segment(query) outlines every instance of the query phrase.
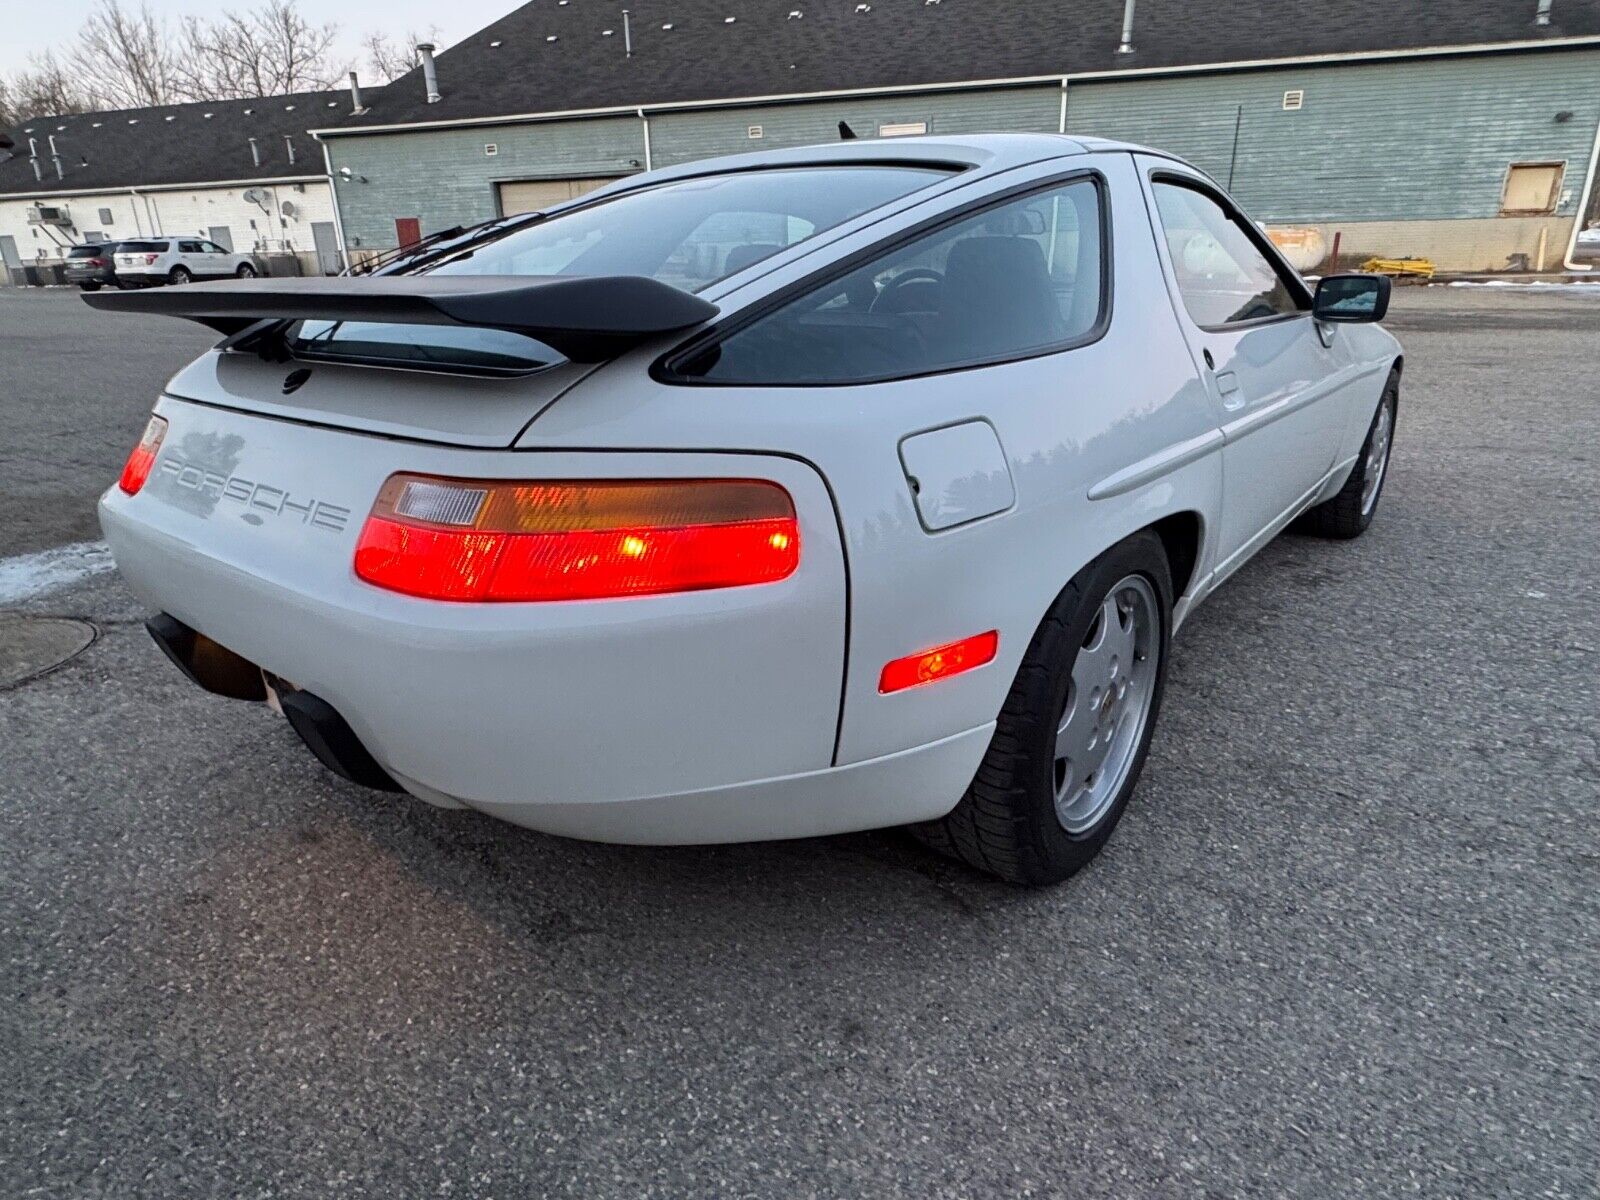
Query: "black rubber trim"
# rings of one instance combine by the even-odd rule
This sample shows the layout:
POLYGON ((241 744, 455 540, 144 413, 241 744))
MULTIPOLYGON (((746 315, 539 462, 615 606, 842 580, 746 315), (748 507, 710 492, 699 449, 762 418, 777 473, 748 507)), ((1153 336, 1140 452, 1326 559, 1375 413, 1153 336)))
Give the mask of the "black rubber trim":
POLYGON ((373 789, 392 792, 404 791, 398 783, 380 766, 335 708, 320 698, 306 691, 293 691, 280 696, 279 703, 291 725, 312 752, 325 766, 348 781, 373 789))

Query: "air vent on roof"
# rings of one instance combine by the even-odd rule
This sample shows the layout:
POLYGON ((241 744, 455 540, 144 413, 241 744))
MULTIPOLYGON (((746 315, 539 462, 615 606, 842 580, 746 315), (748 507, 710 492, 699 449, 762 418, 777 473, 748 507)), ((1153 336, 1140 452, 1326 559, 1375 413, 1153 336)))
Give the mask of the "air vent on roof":
POLYGON ((203 119, 213 119, 215 113, 209 112, 205 112, 203 115, 203 119))
POLYGON ((503 40, 494 40, 489 43, 490 48, 498 48, 503 44, 503 40))
POLYGON ((92 122, 91 128, 98 128, 102 127, 103 122, 92 122))
POLYGON ((485 156, 498 156, 498 145, 494 143, 486 143, 483 148, 485 156))
POLYGON ((254 113, 254 109, 250 107, 247 107, 242 110, 245 115, 250 115, 254 113))
POLYGON ((736 22, 737 18, 732 16, 724 18, 724 24, 732 24, 736 22))
MULTIPOLYGON (((559 40, 557 35, 550 35, 546 37, 547 43, 553 43, 559 40)), ((668 25, 667 28, 671 28, 668 25)))
POLYGON ((164 120, 168 122, 174 121, 176 118, 176 114, 165 116, 164 120))
POLYGON ((1303 88, 1284 91, 1281 108, 1285 111, 1294 111, 1299 110, 1303 107, 1304 95, 1303 88))
POLYGON ((927 133, 927 123, 923 121, 912 122, 879 124, 878 135, 885 138, 923 135, 927 133))
POLYGON ((602 36, 607 37, 614 36, 614 29, 606 29, 602 31, 602 36))
POLYGON ((761 139, 764 135, 763 127, 760 125, 752 125, 748 127, 748 138, 753 139, 761 139))
POLYGON ((861 3, 856 5, 855 10, 857 14, 871 13, 872 7, 870 3, 861 3))
POLYGON ((791 20, 803 18, 803 12, 800 10, 790 10, 786 19, 791 20))
POLYGON ((671 31, 674 27, 673 23, 664 23, 661 27, 663 31, 671 31))
POLYGON ((293 111, 297 105, 293 104, 286 104, 285 107, 285 111, 293 111))

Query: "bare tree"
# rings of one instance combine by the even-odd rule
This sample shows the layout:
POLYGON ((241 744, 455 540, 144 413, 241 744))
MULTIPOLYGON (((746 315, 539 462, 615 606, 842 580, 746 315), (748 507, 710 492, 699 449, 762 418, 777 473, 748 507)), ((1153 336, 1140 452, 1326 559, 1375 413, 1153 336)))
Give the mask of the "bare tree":
POLYGON ((79 31, 78 40, 65 63, 110 106, 128 108, 162 105, 177 100, 173 43, 165 26, 143 3, 137 11, 122 9, 119 0, 102 0, 79 31))
POLYGON ((178 61, 179 91, 188 99, 244 98, 332 88, 348 67, 330 58, 330 50, 338 32, 335 23, 314 25, 301 14, 295 0, 268 0, 260 7, 243 13, 230 11, 210 20, 191 16, 184 20, 178 61))
POLYGON ((28 69, 19 72, 8 81, 0 80, 0 125, 18 125, 35 117, 86 112, 102 106, 101 98, 85 87, 78 77, 50 52, 30 56, 28 69))
POLYGON ((409 72, 418 64, 417 46, 425 42, 437 44, 439 37, 438 26, 431 26, 423 33, 409 31, 402 42, 394 42, 385 31, 371 31, 363 41, 368 66, 379 83, 389 83, 409 72))

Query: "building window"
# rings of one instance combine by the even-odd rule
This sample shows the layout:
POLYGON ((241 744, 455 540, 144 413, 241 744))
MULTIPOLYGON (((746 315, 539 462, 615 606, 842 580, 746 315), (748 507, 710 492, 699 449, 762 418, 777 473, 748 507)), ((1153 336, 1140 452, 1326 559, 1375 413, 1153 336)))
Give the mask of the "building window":
POLYGON ((496 156, 498 153, 498 145, 494 143, 488 143, 484 145, 484 152, 486 156, 496 156))
POLYGON ((1511 163, 1506 174, 1501 207, 1501 215, 1535 215, 1555 212, 1559 198, 1565 162, 1511 163))
POLYGON ((99 217, 100 223, 104 226, 109 226, 113 224, 113 214, 111 208, 99 208, 99 217))
POLYGON ((889 123, 880 125, 878 131, 879 136, 885 138, 894 137, 923 135, 927 133, 927 124, 924 120, 919 122, 889 123))
POLYGON ((1301 88, 1284 91, 1281 108, 1285 111, 1297 111, 1303 107, 1304 92, 1301 88))

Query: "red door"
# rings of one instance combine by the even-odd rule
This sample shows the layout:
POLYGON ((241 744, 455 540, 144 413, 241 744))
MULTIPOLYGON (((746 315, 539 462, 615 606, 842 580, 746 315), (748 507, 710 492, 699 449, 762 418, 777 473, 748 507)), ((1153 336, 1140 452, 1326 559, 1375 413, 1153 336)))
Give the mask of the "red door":
POLYGON ((413 217, 395 218, 395 225, 399 247, 405 247, 417 243, 421 239, 419 218, 413 217))

